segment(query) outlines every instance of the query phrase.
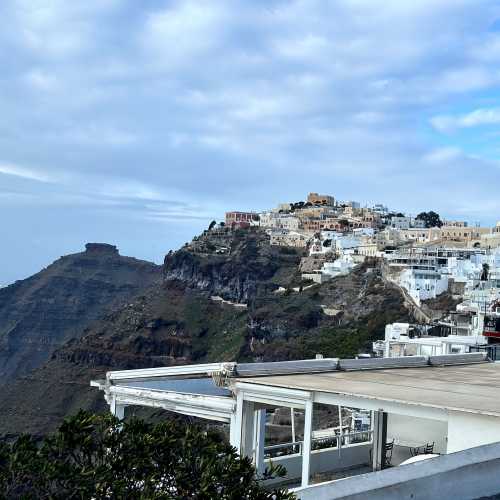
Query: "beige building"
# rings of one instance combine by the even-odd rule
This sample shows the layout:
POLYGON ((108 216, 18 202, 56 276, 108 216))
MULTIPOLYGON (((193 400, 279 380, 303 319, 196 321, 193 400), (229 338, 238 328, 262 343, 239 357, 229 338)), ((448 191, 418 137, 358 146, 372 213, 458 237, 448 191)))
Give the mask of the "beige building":
POLYGON ((307 207, 295 210, 294 215, 298 217, 302 220, 305 220, 311 218, 319 218, 319 217, 332 215, 337 213, 330 207, 322 206, 320 207, 307 207))
POLYGON ((321 195, 317 193, 309 193, 307 197, 307 202, 316 205, 334 206, 335 204, 335 200, 333 196, 327 195, 321 195))
POLYGON ((354 255, 356 255, 366 257, 376 257, 378 254, 378 248, 377 243, 367 241, 359 246, 354 250, 354 255))
POLYGON ((444 223, 443 225, 447 227, 452 227, 463 228, 468 227, 468 223, 465 221, 444 221, 444 223))
POLYGON ((464 227, 448 226, 444 226, 440 228, 440 237, 445 240, 469 241, 474 240, 479 240, 483 235, 490 234, 491 230, 490 228, 474 227, 464 227))

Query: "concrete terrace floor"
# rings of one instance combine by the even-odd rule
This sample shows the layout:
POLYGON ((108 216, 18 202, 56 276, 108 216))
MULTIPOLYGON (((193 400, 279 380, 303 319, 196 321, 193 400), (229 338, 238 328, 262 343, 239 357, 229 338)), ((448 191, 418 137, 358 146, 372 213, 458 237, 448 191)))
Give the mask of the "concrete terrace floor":
POLYGON ((316 484, 324 482, 346 478, 368 473, 372 472, 372 468, 367 465, 361 465, 355 467, 338 471, 327 472, 323 473, 317 473, 312 476, 311 480, 311 484, 316 484))

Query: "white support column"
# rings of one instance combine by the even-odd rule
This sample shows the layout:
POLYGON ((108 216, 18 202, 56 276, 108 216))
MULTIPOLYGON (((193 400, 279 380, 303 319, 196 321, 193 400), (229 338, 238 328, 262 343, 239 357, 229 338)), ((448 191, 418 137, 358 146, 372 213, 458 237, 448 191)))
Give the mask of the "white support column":
POLYGON ((230 418, 230 428, 229 441, 232 446, 236 448, 237 437, 235 436, 237 435, 236 430, 236 415, 237 414, 233 413, 230 418))
POLYGON ((242 437, 243 411, 243 394, 241 391, 237 393, 236 400, 236 412, 233 419, 231 417, 230 443, 236 449, 238 453, 241 453, 242 437))
POLYGON ((304 487, 308 486, 309 482, 310 470, 311 440, 312 434, 312 424, 313 402, 314 401, 310 400, 305 402, 304 429, 304 436, 302 450, 302 471, 301 486, 304 487))
POLYGON ((256 469, 258 474, 262 474, 265 468, 264 459, 265 436, 266 416, 266 409, 263 409, 255 411, 255 423, 256 421, 255 430, 256 430, 255 437, 255 450, 254 461, 256 469))
POLYGON ((385 358, 389 358, 390 356, 391 348, 390 344, 390 340, 386 340, 384 346, 384 356, 385 358))
POLYGON ((254 451, 254 440, 255 442, 254 433, 255 409, 255 405, 253 402, 245 401, 243 402, 242 425, 241 452, 241 456, 247 456, 253 459, 254 451))
POLYGON ((291 426, 292 438, 292 442, 295 443, 296 441, 295 422, 295 415, 294 408, 292 407, 290 408, 291 416, 291 426))
POLYGON ((376 471, 384 468, 385 462, 385 447, 387 436, 387 413, 380 411, 373 411, 373 434, 372 457, 372 469, 376 471))
POLYGON ((116 402, 116 397, 113 397, 110 406, 110 412, 116 417, 120 420, 124 420, 124 414, 125 406, 121 405, 116 402))
POLYGON ((342 423, 342 414, 341 407, 342 406, 338 405, 339 426, 338 448, 339 453, 339 457, 340 457, 342 445, 343 430, 342 423))

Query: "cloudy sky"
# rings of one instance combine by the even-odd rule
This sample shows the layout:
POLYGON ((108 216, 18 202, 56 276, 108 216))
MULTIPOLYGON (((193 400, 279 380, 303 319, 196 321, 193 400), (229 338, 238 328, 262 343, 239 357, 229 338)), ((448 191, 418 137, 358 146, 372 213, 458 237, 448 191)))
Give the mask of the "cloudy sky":
POLYGON ((165 252, 183 243, 227 209, 263 209, 282 201, 303 199, 307 191, 319 191, 365 203, 380 202, 411 213, 431 208, 445 215, 490 224, 500 218, 500 1, 476 0, 336 0, 210 0, 0 0, 0 66, 0 285, 28 276, 61 255, 82 250, 85 241, 104 241, 118 245, 122 253, 160 262, 165 252))

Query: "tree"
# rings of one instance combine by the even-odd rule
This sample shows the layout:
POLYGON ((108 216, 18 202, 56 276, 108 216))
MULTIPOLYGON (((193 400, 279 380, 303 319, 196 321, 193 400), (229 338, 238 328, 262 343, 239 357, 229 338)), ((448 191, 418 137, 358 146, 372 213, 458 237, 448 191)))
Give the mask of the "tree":
POLYGON ((488 281, 489 277, 489 275, 490 267, 488 263, 483 263, 482 266, 482 270, 480 278, 481 281, 488 281))
POLYGON ((215 220, 212 220, 208 227, 208 230, 211 231, 215 226, 217 224, 215 220))
MULTIPOLYGON (((0 499, 97 499, 176 499, 195 498, 201 500, 216 499, 293 499, 293 495, 280 490, 269 491, 262 487, 249 458, 238 456, 233 448, 215 431, 207 431, 195 426, 186 426, 170 421, 154 425, 138 419, 122 422, 111 415, 96 415, 81 411, 62 424, 57 433, 44 439, 40 446, 29 436, 22 436, 12 444, 0 444, 0 499)), ((283 474, 283 469, 278 467, 266 473, 264 479, 275 473, 283 474)))
POLYGON ((437 227, 441 227, 443 224, 440 218, 439 214, 433 211, 428 211, 430 212, 423 212, 417 215, 415 219, 423 220, 425 223, 425 227, 428 228, 437 227))

